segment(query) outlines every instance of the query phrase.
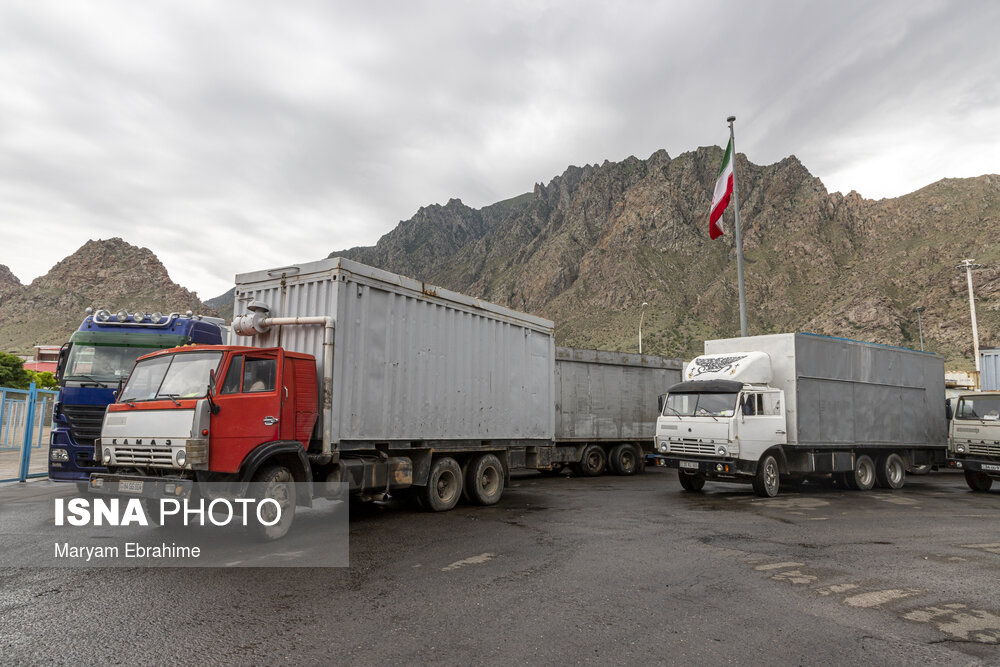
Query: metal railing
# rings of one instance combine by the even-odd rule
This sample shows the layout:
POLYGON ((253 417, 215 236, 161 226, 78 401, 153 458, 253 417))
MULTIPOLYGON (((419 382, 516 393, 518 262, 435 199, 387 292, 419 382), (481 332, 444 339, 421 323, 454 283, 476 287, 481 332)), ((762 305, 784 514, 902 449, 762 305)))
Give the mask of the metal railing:
POLYGON ((27 390, 0 387, 0 482, 23 481, 29 478, 46 476, 48 445, 52 426, 53 408, 58 391, 38 389, 32 382, 27 390), (33 465, 31 458, 34 452, 36 457, 33 465))

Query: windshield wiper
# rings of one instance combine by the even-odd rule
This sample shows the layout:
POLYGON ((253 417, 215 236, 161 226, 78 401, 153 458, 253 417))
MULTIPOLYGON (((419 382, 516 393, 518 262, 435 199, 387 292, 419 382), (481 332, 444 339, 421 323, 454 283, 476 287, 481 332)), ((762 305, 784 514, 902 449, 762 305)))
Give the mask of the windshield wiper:
POLYGON ((81 386, 96 386, 102 388, 106 388, 109 386, 107 384, 91 376, 87 375, 78 375, 72 377, 80 377, 85 378, 92 381, 92 383, 81 383, 81 386))
POLYGON ((675 409, 674 409, 668 405, 664 405, 664 408, 671 411, 674 414, 678 416, 685 416, 675 409))
POLYGON ((175 398, 180 394, 157 394, 156 398, 161 398, 165 397, 173 401, 176 406, 180 407, 181 403, 175 398))

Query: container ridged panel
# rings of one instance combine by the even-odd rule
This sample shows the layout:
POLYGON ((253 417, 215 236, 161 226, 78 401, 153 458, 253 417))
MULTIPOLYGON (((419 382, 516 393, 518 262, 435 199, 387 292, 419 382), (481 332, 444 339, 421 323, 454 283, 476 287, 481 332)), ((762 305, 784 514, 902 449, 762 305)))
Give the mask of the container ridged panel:
POLYGON ((553 402, 548 381, 553 361, 551 336, 430 299, 348 281, 338 322, 334 381, 339 440, 432 440, 551 439, 551 406, 553 402))
POLYGON ((559 347, 557 351, 556 372, 556 441, 599 441, 648 440, 653 438, 658 411, 657 397, 681 380, 682 361, 652 356, 559 347))

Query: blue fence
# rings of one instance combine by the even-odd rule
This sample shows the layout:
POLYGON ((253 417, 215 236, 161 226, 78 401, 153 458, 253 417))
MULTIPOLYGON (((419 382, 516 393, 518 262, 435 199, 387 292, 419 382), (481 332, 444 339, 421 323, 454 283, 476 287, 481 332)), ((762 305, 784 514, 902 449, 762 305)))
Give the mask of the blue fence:
POLYGON ((28 390, 0 388, 0 482, 22 481, 34 477, 43 477, 47 475, 47 458, 49 438, 51 432, 53 407, 58 392, 38 389, 32 382, 28 390))

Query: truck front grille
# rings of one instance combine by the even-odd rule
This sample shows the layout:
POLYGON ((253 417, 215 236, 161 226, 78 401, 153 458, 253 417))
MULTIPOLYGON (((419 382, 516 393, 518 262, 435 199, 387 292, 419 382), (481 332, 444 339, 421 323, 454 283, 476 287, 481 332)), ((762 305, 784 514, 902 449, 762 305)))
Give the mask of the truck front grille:
POLYGON ((101 429, 106 406, 76 405, 62 405, 61 410, 68 423, 72 439, 79 445, 92 447, 96 439, 100 437, 101 429))
POLYGON ((967 444, 968 453, 972 455, 979 455, 996 457, 1000 456, 1000 445, 989 443, 970 443, 967 444))
POLYGON ((129 447, 117 446, 113 447, 116 465, 134 465, 161 466, 174 467, 171 448, 149 447, 141 447, 137 446, 129 447))
POLYGON ((680 441, 670 441, 669 445, 671 453, 702 455, 711 456, 716 454, 716 445, 709 443, 704 443, 680 441))

